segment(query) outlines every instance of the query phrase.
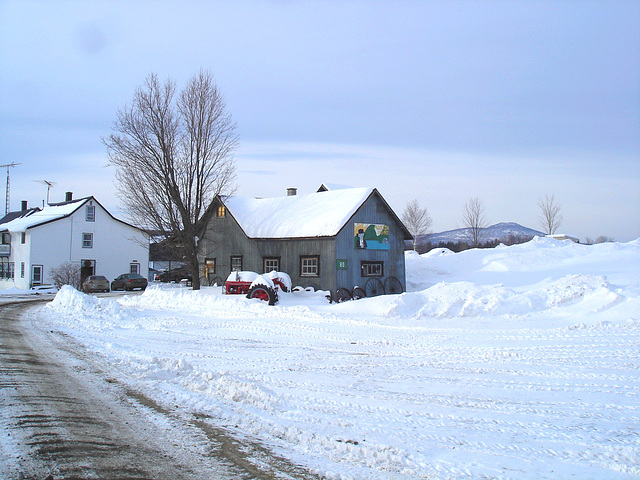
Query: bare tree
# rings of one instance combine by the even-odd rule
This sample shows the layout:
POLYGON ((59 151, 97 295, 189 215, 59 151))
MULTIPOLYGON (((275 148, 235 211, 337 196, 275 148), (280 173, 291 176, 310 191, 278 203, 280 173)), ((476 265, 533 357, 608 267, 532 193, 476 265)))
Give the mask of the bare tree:
POLYGON ((563 219, 561 212, 560 214, 561 208, 556 202, 553 194, 546 194, 538 200, 538 205, 541 211, 539 219, 540 224, 546 234, 554 234, 562 223, 563 219))
POLYGON ((464 206, 462 219, 463 227, 467 228, 470 242, 472 247, 479 247, 482 234, 482 230, 487 227, 487 223, 484 204, 477 196, 469 200, 464 206))
POLYGON ((200 278, 197 252, 198 236, 214 212, 212 201, 216 195, 232 193, 235 174, 234 152, 238 144, 235 126, 211 74, 203 70, 194 75, 180 94, 176 96, 176 83, 170 79, 161 85, 156 74, 151 74, 135 92, 132 104, 118 111, 112 134, 103 140, 107 148, 109 165, 116 167, 117 186, 132 223, 150 231, 174 250, 178 258, 182 257, 192 272, 194 289, 200 289, 200 278))
POLYGON ((426 234, 432 223, 432 219, 430 216, 426 207, 421 208, 417 200, 415 199, 407 204, 402 214, 402 220, 405 225, 413 237, 413 250, 416 251, 418 236, 426 234))
POLYGON ((615 238, 611 237, 600 235, 595 240, 595 244, 598 244, 610 242, 615 242, 615 238))
POLYGON ((55 268, 50 268, 50 274, 54 284, 59 288, 64 285, 70 285, 77 289, 81 289, 80 264, 69 262, 65 262, 55 268))

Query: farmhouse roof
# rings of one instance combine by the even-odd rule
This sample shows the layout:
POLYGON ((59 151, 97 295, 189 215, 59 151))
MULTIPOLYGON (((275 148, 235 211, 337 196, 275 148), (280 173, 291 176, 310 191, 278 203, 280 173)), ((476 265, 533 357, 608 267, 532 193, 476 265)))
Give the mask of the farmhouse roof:
POLYGON ((299 195, 271 198, 226 197, 221 199, 228 210, 249 238, 302 238, 335 236, 370 196, 377 195, 408 236, 410 235, 400 220, 375 188, 348 188, 346 189, 322 191, 305 195, 299 195))
POLYGON ((93 196, 57 203, 52 203, 42 208, 37 207, 20 212, 11 212, 0 220, 0 231, 8 231, 12 233, 19 233, 24 232, 28 229, 42 225, 68 217, 84 205, 87 201, 92 200, 103 208, 111 218, 121 223, 134 227, 112 216, 93 196))

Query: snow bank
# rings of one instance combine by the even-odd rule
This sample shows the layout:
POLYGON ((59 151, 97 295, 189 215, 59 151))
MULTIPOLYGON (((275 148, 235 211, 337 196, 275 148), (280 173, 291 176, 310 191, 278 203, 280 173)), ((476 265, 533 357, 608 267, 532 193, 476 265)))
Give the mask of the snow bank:
POLYGON ((61 313, 70 318, 91 319, 95 324, 107 322, 110 324, 114 321, 120 321, 130 319, 128 313, 120 307, 118 303, 110 299, 104 299, 82 293, 68 285, 63 285, 51 303, 47 303, 47 308, 55 312, 61 313))

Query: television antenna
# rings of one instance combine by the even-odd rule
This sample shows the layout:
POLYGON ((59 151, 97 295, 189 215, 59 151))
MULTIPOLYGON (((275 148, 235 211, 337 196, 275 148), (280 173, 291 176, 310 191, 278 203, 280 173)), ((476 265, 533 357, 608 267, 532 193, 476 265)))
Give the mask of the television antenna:
POLYGON ((14 167, 21 164, 22 163, 18 163, 12 162, 13 163, 2 165, 0 165, 0 168, 6 167, 7 169, 6 193, 6 200, 5 215, 9 213, 10 203, 10 176, 9 171, 10 167, 14 167))
POLYGON ((50 181, 46 180, 38 181, 36 179, 36 182, 41 183, 47 186, 47 190, 46 205, 49 205, 49 196, 50 190, 53 186, 57 184, 57 182, 50 181))

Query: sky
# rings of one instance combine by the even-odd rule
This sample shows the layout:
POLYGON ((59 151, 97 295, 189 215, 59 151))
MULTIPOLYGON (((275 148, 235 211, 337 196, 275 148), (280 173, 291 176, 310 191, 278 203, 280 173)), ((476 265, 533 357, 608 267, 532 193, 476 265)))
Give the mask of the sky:
MULTIPOLYGON (((69 190, 76 198, 93 195, 116 216, 127 219, 114 184, 114 167, 108 167, 103 137, 110 135, 118 110, 131 103, 135 89, 152 73, 177 81, 179 88, 201 69, 211 71, 236 124, 240 145, 235 154, 238 195, 266 197, 285 195, 287 187, 297 187, 300 194, 314 192, 321 183, 377 188, 399 215, 413 198, 430 211, 433 233, 461 227, 464 204, 477 196, 485 206, 488 223, 513 222, 540 229, 538 199, 553 193, 565 219, 559 231, 584 239, 604 235, 624 242, 640 237, 640 1, 518 1, 514 0, 384 1, 59 1, 0 0, 0 165, 20 164, 10 168, 10 210, 19 210, 22 199, 40 207, 48 196, 45 181, 54 182, 49 201, 62 201, 69 190)), ((6 186, 6 168, 1 168, 0 187, 6 186)))

